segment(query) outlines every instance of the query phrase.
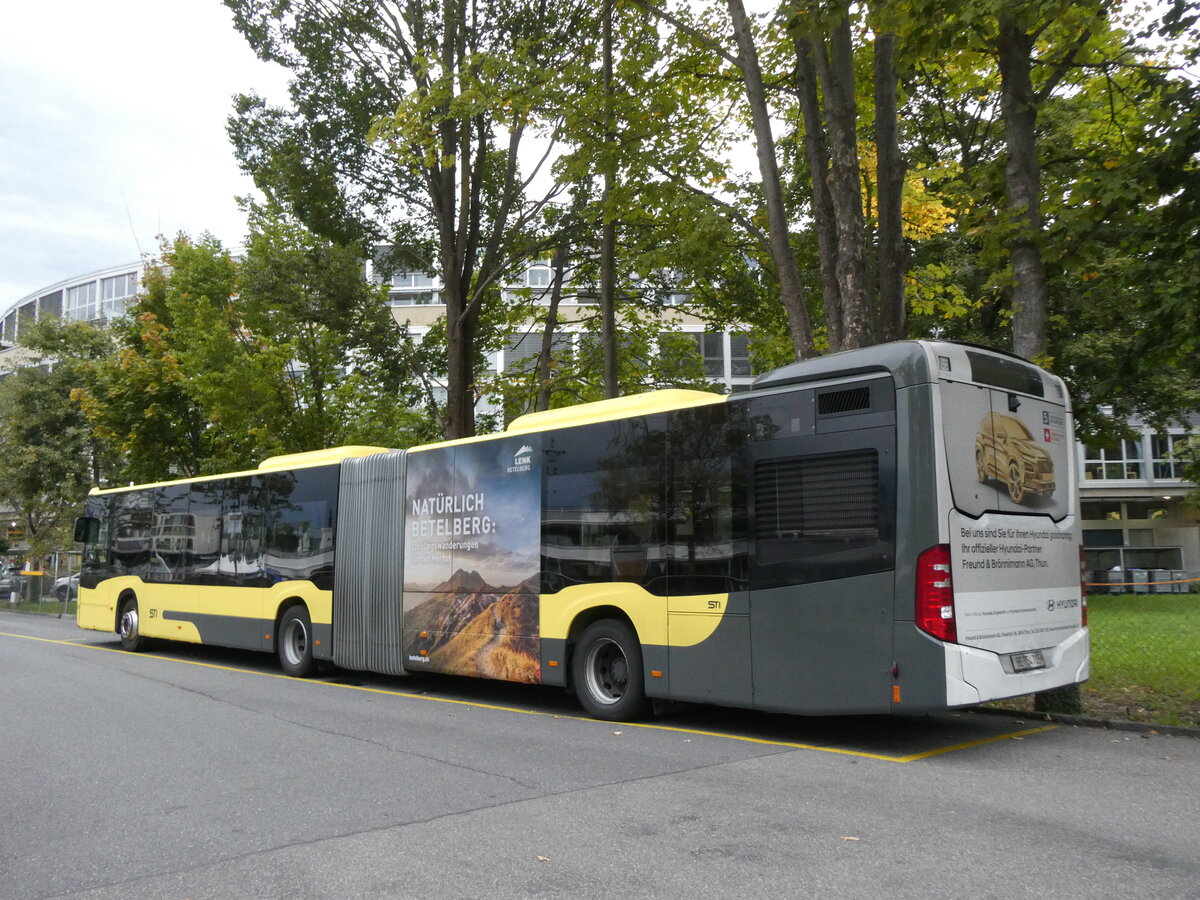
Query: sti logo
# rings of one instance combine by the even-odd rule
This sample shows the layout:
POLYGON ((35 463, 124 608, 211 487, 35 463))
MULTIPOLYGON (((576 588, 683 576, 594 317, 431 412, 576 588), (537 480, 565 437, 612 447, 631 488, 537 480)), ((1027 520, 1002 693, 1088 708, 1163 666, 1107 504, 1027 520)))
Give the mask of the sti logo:
POLYGON ((530 445, 522 445, 518 451, 514 454, 513 460, 513 464, 507 468, 507 473, 529 472, 531 468, 533 449, 530 445))

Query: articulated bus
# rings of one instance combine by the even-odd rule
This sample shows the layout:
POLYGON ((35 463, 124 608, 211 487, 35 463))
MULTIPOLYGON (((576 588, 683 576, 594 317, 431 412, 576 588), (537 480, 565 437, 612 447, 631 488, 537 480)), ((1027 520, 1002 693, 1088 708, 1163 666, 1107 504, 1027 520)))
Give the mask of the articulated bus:
POLYGON ((86 548, 77 608, 80 627, 116 633, 129 651, 160 638, 275 652, 288 675, 308 676, 320 661, 386 674, 445 673, 569 687, 589 715, 618 721, 645 714, 655 698, 804 714, 883 713, 947 709, 1069 685, 1088 678, 1089 644, 1081 577, 1071 408, 1062 380, 1014 356, 951 342, 909 341, 836 354, 790 365, 757 378, 752 390, 727 396, 696 391, 666 390, 522 416, 501 433, 396 451, 353 446, 269 459, 254 471, 93 492, 76 531, 86 548))

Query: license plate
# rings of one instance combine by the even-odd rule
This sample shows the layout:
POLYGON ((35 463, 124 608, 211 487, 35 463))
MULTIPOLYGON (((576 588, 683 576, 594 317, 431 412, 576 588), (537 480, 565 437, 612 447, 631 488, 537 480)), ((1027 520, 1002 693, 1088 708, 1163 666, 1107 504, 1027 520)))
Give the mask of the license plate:
POLYGON ((1023 653, 1015 653, 1010 656, 1010 659, 1014 672, 1027 671, 1046 667, 1042 651, 1031 651, 1023 653))

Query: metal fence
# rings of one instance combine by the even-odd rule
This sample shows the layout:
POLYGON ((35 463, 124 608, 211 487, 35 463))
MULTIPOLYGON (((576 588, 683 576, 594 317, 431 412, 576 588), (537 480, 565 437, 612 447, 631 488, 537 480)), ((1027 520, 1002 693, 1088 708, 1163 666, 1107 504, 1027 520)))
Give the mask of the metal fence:
POLYGON ((1165 569, 1132 568, 1126 569, 1114 568, 1106 570, 1092 570, 1085 573, 1088 596, 1142 594, 1200 593, 1200 576, 1183 570, 1165 569))
POLYGON ((44 564, 38 565, 30 561, 12 560, 0 562, 0 606, 34 603, 61 603, 76 598, 80 560, 79 552, 73 551, 62 551, 48 555, 44 564))

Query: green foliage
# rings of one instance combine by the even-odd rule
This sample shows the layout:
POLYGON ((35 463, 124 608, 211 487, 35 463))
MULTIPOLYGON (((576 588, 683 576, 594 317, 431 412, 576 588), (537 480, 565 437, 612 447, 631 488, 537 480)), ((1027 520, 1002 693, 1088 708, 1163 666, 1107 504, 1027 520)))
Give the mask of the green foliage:
POLYGON ((359 239, 388 244, 410 258, 435 260, 447 309, 444 424, 447 436, 472 435, 477 343, 490 337, 481 326, 487 308, 500 300, 498 286, 546 246, 544 211, 558 188, 552 181, 540 200, 525 197, 530 173, 524 170, 523 139, 534 130, 550 137, 568 99, 557 76, 588 43, 589 6, 579 3, 547 4, 538 0, 472 5, 453 2, 402 2, 386 8, 365 0, 329 5, 287 1, 226 0, 238 28, 260 56, 291 69, 291 104, 276 108, 253 96, 240 97, 228 127, 240 162, 270 199, 318 234, 345 244, 359 239))
POLYGON ((109 473, 112 461, 110 452, 91 430, 72 395, 92 378, 96 366, 112 351, 109 336, 81 322, 65 325, 51 318, 22 328, 23 350, 37 355, 0 382, 0 496, 21 520, 31 555, 38 558, 69 542, 70 525, 91 483, 109 473), (37 357, 55 362, 36 364, 37 357))
POLYGON ((251 206, 251 231, 244 256, 237 260, 209 234, 195 240, 182 235, 163 246, 161 262, 147 269, 142 292, 126 318, 114 324, 120 351, 95 363, 93 376, 76 395, 98 436, 111 444, 123 459, 122 480, 146 481, 251 468, 268 456, 352 443, 401 447, 431 437, 428 417, 410 410, 417 398, 403 344, 383 300, 382 290, 364 281, 360 250, 317 238, 278 209, 251 206))

